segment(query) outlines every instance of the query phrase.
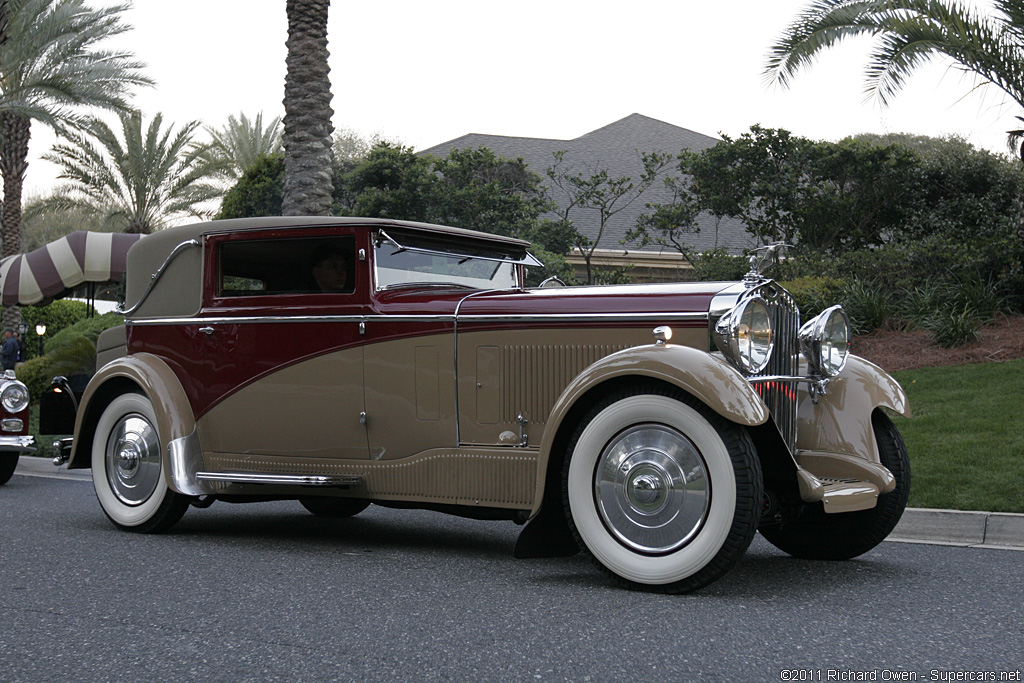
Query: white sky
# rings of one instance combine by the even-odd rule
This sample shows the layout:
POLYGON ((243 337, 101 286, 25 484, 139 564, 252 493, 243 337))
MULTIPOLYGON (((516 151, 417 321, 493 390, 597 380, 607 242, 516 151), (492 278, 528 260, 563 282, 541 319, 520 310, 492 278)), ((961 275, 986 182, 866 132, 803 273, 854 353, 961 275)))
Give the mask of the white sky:
MULTIPOLYGON (((570 139, 636 112, 705 134, 739 136, 753 124, 784 128, 807 138, 834 140, 861 132, 907 132, 937 136, 957 133, 983 148, 1004 152, 1005 131, 1017 126, 1017 109, 992 87, 972 92, 973 81, 939 63, 918 74, 887 110, 863 97, 863 70, 869 42, 854 42, 829 52, 787 90, 766 86, 761 75, 769 45, 811 0, 520 0, 512 4, 474 0, 334 0, 330 10, 329 41, 335 127, 351 128, 368 137, 376 132, 421 150, 467 133, 570 139)), ((134 51, 158 85, 137 93, 136 104, 147 116, 161 110, 167 121, 182 123, 195 118, 219 128, 230 114, 264 112, 265 119, 282 113, 286 27, 284 0, 138 0, 125 16, 135 29, 118 38, 116 46, 134 51)), ((53 142, 52 136, 36 123, 26 184, 29 193, 41 193, 54 183, 56 168, 38 158, 53 142)))

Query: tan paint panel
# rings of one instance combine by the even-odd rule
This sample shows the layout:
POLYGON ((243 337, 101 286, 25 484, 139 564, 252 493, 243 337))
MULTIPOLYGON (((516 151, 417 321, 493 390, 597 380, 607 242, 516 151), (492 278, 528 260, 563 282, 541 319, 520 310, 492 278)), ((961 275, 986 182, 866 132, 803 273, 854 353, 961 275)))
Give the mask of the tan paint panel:
POLYGON ((456 447, 454 358, 453 335, 447 333, 371 343, 363 347, 364 359, 366 427, 370 457, 376 461, 406 458, 429 448, 456 447))
POLYGON ((323 355, 289 366, 249 384, 214 407, 199 422, 199 433, 204 451, 296 457, 331 458, 368 458, 368 452, 364 426, 360 422, 360 414, 363 410, 362 348, 355 348, 323 355))
POLYGON ((416 346, 415 352, 416 417, 420 422, 434 422, 439 420, 440 414, 439 362, 438 355, 438 350, 436 346, 416 346))
MULTIPOLYGON (((502 443, 501 434, 509 432, 519 434, 518 416, 523 415, 528 420, 525 428, 529 445, 538 445, 552 409, 566 388, 584 369, 616 351, 653 342, 651 326, 629 328, 540 328, 486 331, 459 331, 459 354, 460 436, 462 443, 491 444, 502 443)), ((674 341, 697 347, 707 347, 707 328, 678 328, 674 341)))

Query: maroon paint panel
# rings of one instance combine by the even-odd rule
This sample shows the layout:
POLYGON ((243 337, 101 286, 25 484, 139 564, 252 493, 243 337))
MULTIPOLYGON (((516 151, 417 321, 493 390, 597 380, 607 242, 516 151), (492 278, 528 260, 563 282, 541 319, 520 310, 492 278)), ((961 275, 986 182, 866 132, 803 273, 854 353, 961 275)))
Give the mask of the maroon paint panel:
POLYGON ((367 334, 360 334, 358 322, 353 320, 319 322, 252 322, 203 324, 198 322, 178 325, 138 325, 128 328, 128 348, 130 353, 148 352, 164 359, 179 378, 197 420, 221 401, 250 383, 286 367, 322 355, 366 344, 406 337, 416 337, 434 334, 452 334, 454 326, 450 323, 434 322, 427 323, 393 322, 377 324, 371 316, 366 325, 367 334), (213 333, 200 332, 202 327, 213 327, 213 333))

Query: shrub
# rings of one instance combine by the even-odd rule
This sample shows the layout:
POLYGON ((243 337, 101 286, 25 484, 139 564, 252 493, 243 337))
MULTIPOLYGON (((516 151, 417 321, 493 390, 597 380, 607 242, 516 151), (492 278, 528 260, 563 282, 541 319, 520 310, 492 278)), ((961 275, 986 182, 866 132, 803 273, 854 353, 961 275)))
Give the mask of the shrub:
POLYGON ((997 314, 1006 311, 1005 297, 1001 296, 999 284, 993 278, 984 279, 976 273, 969 276, 957 276, 945 288, 949 304, 948 308, 958 311, 962 309, 968 309, 974 311, 975 315, 984 323, 991 321, 997 314))
POLYGON ((695 278, 700 281, 733 281, 740 280, 749 270, 749 263, 746 257, 733 255, 721 248, 694 255, 692 262, 695 278))
POLYGON ((800 310, 802 319, 806 321, 827 308, 840 302, 842 297, 844 285, 843 281, 835 278, 808 276, 780 283, 793 295, 800 310))
POLYGON ((936 311, 924 321, 923 327, 931 332, 931 337, 933 342, 945 348, 951 348, 969 343, 980 339, 980 332, 981 320, 976 311, 966 305, 961 308, 953 308, 936 311))
POLYGON ((109 313, 82 320, 69 327, 62 330, 45 341, 44 350, 48 354, 68 343, 72 339, 83 336, 88 337, 94 342, 100 333, 107 329, 124 323, 124 316, 117 313, 109 313))
POLYGON ((26 384, 33 400, 38 400, 39 396, 48 388, 51 380, 55 375, 93 374, 95 367, 95 340, 103 330, 123 323, 123 316, 115 313, 109 313, 104 315, 86 319, 65 328, 46 342, 45 348, 46 354, 26 362, 17 369, 17 377, 26 384))
POLYGON ((887 289, 880 285, 859 280, 855 280, 844 286, 842 294, 842 304, 850 319, 851 331, 855 334, 866 334, 882 328, 887 324, 891 315, 890 293, 887 289))
POLYGON ((57 300, 43 306, 26 306, 21 308, 22 321, 28 325, 29 329, 25 339, 28 359, 33 358, 38 355, 38 343, 35 331, 35 326, 41 324, 46 326, 46 334, 43 343, 48 343, 57 333, 87 318, 91 307, 86 302, 71 300, 57 300))
POLYGON ((49 386, 52 379, 55 375, 50 371, 51 365, 46 356, 34 358, 18 366, 16 370, 17 379, 25 384, 28 389, 31 400, 35 403, 49 386))

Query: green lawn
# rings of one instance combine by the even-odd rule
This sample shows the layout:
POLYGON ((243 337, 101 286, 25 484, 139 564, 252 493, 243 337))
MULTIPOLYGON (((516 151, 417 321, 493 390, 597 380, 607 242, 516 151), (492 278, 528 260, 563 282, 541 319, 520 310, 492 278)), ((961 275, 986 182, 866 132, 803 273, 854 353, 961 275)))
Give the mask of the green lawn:
POLYGON ((1024 513, 1024 359, 1009 362, 976 364, 902 371, 894 374, 908 394, 912 415, 909 419, 898 416, 894 418, 907 444, 912 472, 909 506, 920 507, 1024 513))

